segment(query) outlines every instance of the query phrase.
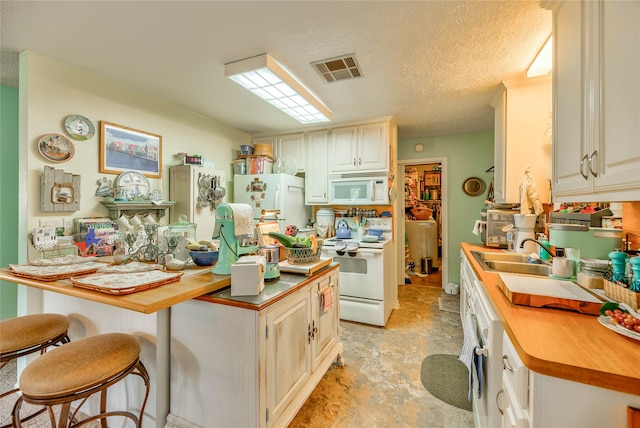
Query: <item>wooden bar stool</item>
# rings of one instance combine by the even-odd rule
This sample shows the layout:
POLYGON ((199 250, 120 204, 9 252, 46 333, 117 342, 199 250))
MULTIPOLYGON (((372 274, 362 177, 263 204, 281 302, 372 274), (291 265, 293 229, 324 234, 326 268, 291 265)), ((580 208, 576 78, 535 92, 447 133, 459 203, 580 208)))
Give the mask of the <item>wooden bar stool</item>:
MULTIPOLYGON (((37 314, 11 318, 0 322, 0 369, 11 361, 23 356, 37 352, 45 353, 49 347, 61 345, 70 341, 67 333, 70 323, 66 316, 58 314, 37 314)), ((22 421, 27 421, 43 413, 46 409, 44 408, 26 417, 22 421)), ((0 400, 17 392, 17 388, 1 394, 0 400)), ((0 428, 6 428, 12 425, 8 424, 0 428)))
POLYGON ((138 341, 132 335, 120 333, 110 333, 92 336, 77 340, 52 350, 41 356, 27 366, 20 376, 21 395, 14 407, 12 421, 17 428, 22 426, 19 420, 19 412, 23 402, 44 406, 49 409, 49 414, 52 426, 57 428, 78 426, 100 419, 102 427, 106 428, 108 417, 125 417, 131 419, 140 428, 150 388, 149 376, 145 367, 139 358, 140 348, 138 341), (140 376, 144 381, 146 390, 139 417, 130 411, 120 410, 107 411, 107 389, 130 374, 140 376), (100 391, 100 413, 89 417, 81 421, 77 421, 78 412, 91 395, 100 391), (59 417, 56 424, 53 408, 57 405, 61 405, 59 417), (82 400, 73 411, 71 405, 74 400, 82 400))

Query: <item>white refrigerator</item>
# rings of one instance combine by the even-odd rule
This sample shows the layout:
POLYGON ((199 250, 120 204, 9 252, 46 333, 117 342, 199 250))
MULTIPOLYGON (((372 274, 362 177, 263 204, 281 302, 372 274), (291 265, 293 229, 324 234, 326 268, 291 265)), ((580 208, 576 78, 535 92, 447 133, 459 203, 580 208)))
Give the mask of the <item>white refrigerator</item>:
POLYGON ((304 179, 288 174, 267 174, 245 175, 235 174, 233 178, 234 184, 234 202, 249 204, 253 209, 254 222, 258 222, 262 214, 262 210, 281 210, 278 219, 280 230, 284 234, 287 225, 294 225, 300 228, 305 228, 310 215, 309 207, 305 206, 304 187, 304 179))

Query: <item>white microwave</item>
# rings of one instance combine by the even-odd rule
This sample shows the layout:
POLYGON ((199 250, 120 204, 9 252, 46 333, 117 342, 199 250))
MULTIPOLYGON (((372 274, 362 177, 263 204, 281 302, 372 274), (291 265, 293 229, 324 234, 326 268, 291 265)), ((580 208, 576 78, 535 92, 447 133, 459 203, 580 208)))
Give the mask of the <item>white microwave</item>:
POLYGON ((366 178, 343 178, 330 180, 330 204, 337 205, 382 205, 389 204, 388 181, 388 177, 368 177, 366 178))

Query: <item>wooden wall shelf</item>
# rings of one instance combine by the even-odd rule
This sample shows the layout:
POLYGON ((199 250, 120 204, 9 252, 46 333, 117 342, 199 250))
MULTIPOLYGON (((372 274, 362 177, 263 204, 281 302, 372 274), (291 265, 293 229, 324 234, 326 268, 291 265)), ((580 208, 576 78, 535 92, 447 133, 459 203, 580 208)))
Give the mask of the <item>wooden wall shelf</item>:
POLYGON ((161 201, 158 203, 154 203, 150 201, 100 201, 109 211, 109 218, 115 220, 119 218, 123 212, 129 215, 152 213, 154 214, 156 219, 162 218, 165 214, 167 209, 171 208, 175 205, 175 201, 161 201))

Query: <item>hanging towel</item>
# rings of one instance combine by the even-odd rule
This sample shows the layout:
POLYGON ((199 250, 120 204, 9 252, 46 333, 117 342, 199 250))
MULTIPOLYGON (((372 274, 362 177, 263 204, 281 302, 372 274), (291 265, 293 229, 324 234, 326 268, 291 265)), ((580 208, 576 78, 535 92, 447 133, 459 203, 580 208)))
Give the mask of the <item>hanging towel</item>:
POLYGON ((244 236, 253 237, 254 232, 253 211, 250 205, 238 203, 228 203, 229 207, 232 209, 235 229, 235 236, 237 237, 244 236))
POLYGON ((473 382, 473 376, 476 359, 476 351, 479 347, 479 343, 475 318, 471 314, 467 314, 465 321, 465 330, 462 348, 459 360, 465 364, 469 371, 469 393, 468 398, 471 402, 473 382))
POLYGON ((332 287, 328 286, 321 292, 321 296, 322 302, 321 301, 323 311, 328 311, 333 305, 333 291, 332 287))
POLYGON ((483 364, 484 354, 478 354, 474 351, 474 366, 476 374, 476 379, 478 387, 478 398, 481 398, 482 394, 483 376, 483 364))

